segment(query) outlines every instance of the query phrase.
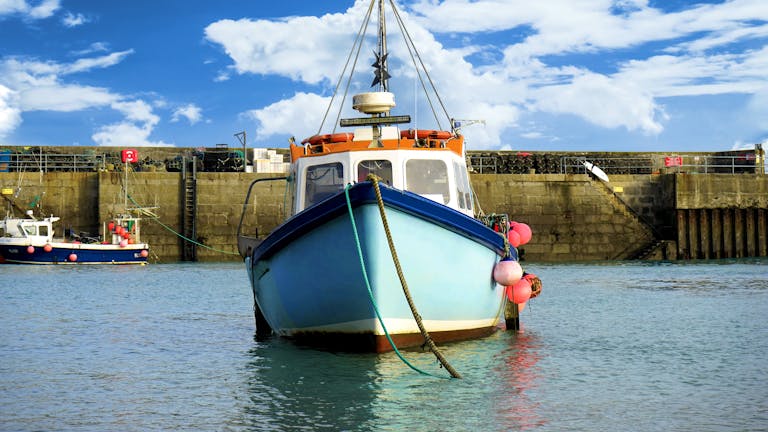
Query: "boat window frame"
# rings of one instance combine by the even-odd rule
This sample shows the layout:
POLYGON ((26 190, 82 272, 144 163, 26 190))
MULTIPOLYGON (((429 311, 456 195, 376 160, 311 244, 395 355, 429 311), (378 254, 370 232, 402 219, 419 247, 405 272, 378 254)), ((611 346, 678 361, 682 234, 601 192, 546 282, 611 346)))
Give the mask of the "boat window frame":
POLYGON ((442 202, 434 200, 444 205, 449 205, 451 201, 450 181, 448 165, 444 159, 422 158, 414 157, 405 160, 403 177, 405 182, 404 189, 422 196, 432 199, 438 195, 442 196, 442 202), (431 176, 429 172, 423 167, 415 169, 408 166, 413 163, 435 164, 435 168, 438 168, 437 164, 440 164, 441 173, 438 173, 442 178, 431 176), (444 180, 444 187, 440 186, 439 180, 444 180), (417 172, 418 174, 421 178, 416 178, 417 172), (425 180, 433 179, 433 181, 425 181, 425 180), (409 177, 412 173, 414 177, 409 177))
POLYGON ((344 163, 340 161, 333 161, 331 162, 309 165, 304 169, 302 174, 304 182, 303 198, 304 204, 303 208, 307 208, 320 202, 330 197, 343 190, 345 186, 344 171, 344 163), (325 184, 323 190, 319 191, 310 192, 310 187, 317 187, 318 183, 314 180, 320 179, 329 174, 335 167, 337 174, 334 178, 339 181, 329 184, 325 184), (329 170, 325 173, 323 173, 315 179, 310 179, 310 174, 325 168, 329 170))
POLYGON ((466 164, 463 168, 459 161, 455 160, 453 161, 454 179, 456 183, 456 190, 459 208, 472 211, 473 209, 471 186, 470 184, 466 164))
MULTIPOLYGON (((394 179, 394 166, 393 162, 389 159, 380 158, 378 159, 362 159, 358 161, 355 166, 356 170, 356 174, 357 182, 362 182, 367 181, 367 175, 371 173, 375 174, 380 178, 382 182, 388 185, 393 185, 394 179), (389 174, 388 178, 379 174, 377 170, 373 171, 369 171, 365 176, 361 176, 361 165, 366 162, 383 163, 388 164, 389 174)), ((370 170, 366 166, 364 169, 370 170)), ((386 167, 381 168, 386 170, 386 167)))

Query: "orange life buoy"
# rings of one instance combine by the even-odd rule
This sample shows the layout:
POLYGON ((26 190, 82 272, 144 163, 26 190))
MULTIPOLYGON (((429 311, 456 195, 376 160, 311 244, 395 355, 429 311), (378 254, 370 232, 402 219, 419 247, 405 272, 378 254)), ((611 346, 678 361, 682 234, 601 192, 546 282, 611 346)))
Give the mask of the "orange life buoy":
POLYGON ((338 133, 334 134, 315 135, 310 137, 303 140, 301 144, 305 144, 309 143, 311 145, 325 144, 343 142, 351 141, 354 137, 354 133, 338 133))
POLYGON ((420 139, 448 139, 452 137, 452 133, 448 131, 426 130, 419 129, 419 130, 410 129, 408 130, 401 131, 401 138, 405 138, 412 139, 416 136, 420 139))

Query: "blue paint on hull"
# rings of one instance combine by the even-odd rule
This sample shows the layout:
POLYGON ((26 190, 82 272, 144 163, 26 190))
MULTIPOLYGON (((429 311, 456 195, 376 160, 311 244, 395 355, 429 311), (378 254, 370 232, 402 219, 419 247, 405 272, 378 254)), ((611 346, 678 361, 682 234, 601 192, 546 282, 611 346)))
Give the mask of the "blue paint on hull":
POLYGON ((15 245, 1 244, 0 249, 0 263, 22 264, 63 265, 94 264, 147 264, 147 257, 141 257, 141 251, 147 249, 148 245, 130 245, 124 248, 117 245, 104 245, 70 244, 66 246, 54 246, 50 252, 46 252, 42 245, 35 247, 32 254, 27 251, 27 245, 15 245), (69 256, 73 253, 77 255, 77 260, 73 262, 69 260, 69 256))
MULTIPOLYGON (((279 227, 262 242, 246 262, 252 283, 255 300, 270 326, 279 334, 293 336, 306 332, 341 334, 381 334, 363 276, 344 194, 341 193, 295 216, 279 227)), ((464 332, 478 330, 472 326, 493 327, 501 311, 505 290, 492 280, 493 267, 504 252, 504 242, 501 236, 481 223, 449 208, 414 194, 382 187, 382 194, 393 239, 413 299, 429 331, 464 332)), ((349 191, 367 272, 375 301, 390 332, 417 333, 411 312, 404 295, 391 255, 371 183, 353 185, 349 191)))

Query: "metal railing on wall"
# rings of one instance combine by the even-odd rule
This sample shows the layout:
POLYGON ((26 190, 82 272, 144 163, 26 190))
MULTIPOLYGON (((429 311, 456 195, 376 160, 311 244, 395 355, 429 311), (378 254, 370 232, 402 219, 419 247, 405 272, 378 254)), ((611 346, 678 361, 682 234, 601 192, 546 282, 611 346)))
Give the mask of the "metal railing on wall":
POLYGON ((0 172, 93 172, 105 169, 105 156, 98 154, 60 154, 38 153, 0 153, 0 172))
POLYGON ((564 174, 575 173, 585 173, 594 167, 598 168, 607 174, 633 174, 688 173, 719 174, 752 174, 764 172, 753 154, 725 156, 703 155, 668 156, 657 156, 642 158, 612 158, 608 157, 594 158, 566 156, 561 158, 560 167, 560 173, 564 174))

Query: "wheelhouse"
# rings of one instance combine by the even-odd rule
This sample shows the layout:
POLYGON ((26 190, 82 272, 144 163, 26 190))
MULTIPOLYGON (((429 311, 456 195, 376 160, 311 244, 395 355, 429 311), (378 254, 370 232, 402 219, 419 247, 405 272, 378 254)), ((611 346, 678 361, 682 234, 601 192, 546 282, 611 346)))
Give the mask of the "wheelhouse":
POLYGON ((368 151, 346 151, 299 158, 296 162, 293 175, 297 180, 293 201, 295 214, 343 190, 346 185, 365 181, 370 173, 379 177, 381 182, 399 189, 407 190, 473 217, 472 195, 464 158, 447 149, 379 150, 365 149, 368 151))

